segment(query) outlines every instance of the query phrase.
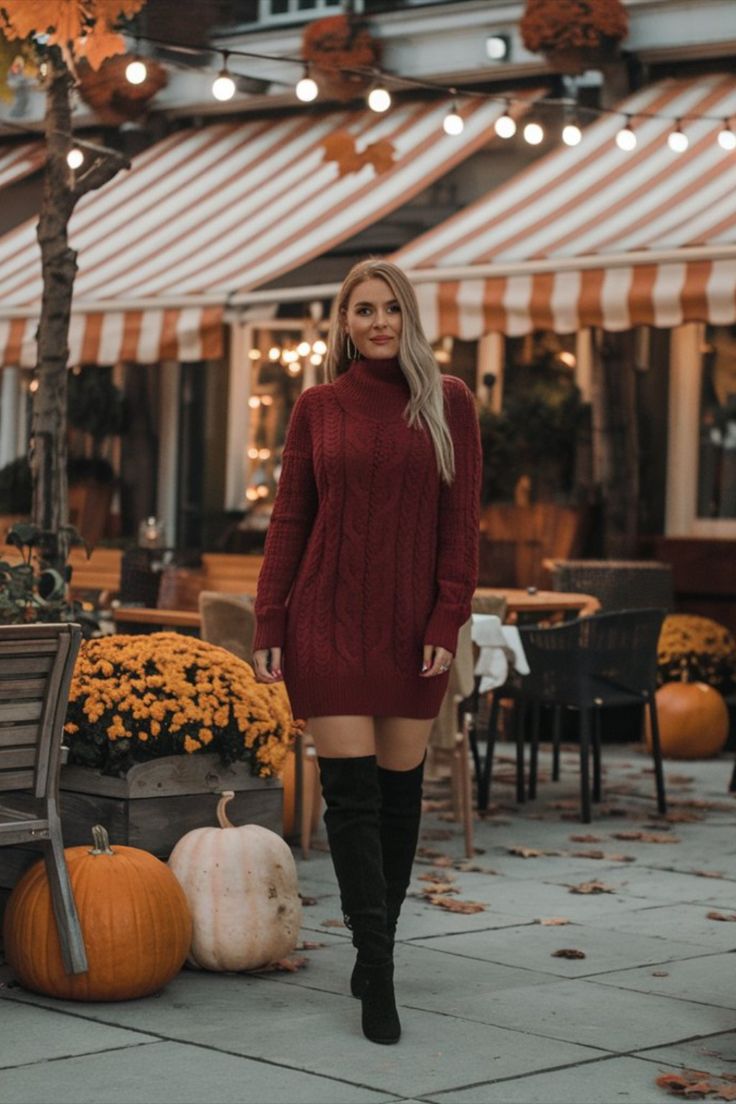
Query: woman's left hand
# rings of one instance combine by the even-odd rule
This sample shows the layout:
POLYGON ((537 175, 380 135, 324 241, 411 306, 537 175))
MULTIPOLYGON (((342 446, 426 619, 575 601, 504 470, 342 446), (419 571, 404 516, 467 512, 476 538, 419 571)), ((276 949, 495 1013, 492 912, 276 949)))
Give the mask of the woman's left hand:
POLYGON ((424 665, 427 669, 420 672, 420 677, 428 678, 446 673, 450 666, 454 655, 440 646, 424 645, 423 654, 424 665))

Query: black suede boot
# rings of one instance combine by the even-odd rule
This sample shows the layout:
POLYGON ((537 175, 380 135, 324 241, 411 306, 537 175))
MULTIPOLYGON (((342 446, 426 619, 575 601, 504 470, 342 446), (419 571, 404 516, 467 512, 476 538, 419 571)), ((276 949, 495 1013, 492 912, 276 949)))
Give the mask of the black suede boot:
MULTIPOLYGON (((421 763, 406 771, 395 771, 378 766, 378 780, 381 793, 380 831, 382 848, 383 870, 386 886, 387 927, 392 953, 399 914, 409 886, 420 830, 423 774, 426 758, 426 753, 421 763)), ((351 978, 351 992, 356 997, 361 997, 367 981, 367 974, 358 956, 351 978)))
POLYGON ((387 930, 386 885, 383 869, 379 815, 381 797, 375 756, 357 757, 318 757, 322 790, 326 805, 324 817, 332 859, 339 886, 342 909, 346 925, 352 933, 352 938, 365 979, 361 992, 363 1033, 373 1042, 392 1043, 398 1041, 401 1031, 393 989, 393 946, 387 930))

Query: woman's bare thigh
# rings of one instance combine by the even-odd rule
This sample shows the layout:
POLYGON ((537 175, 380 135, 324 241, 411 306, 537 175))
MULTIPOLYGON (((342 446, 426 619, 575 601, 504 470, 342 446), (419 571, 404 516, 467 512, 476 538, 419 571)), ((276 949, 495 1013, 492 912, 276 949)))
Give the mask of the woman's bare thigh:
POLYGON ((313 737, 318 756, 329 757, 352 757, 372 755, 376 754, 374 720, 371 716, 349 715, 330 715, 309 718, 306 724, 306 730, 313 737))
POLYGON ((398 717, 374 717, 376 753, 379 765, 390 770, 409 770, 420 764, 424 756, 433 720, 417 719, 398 717))

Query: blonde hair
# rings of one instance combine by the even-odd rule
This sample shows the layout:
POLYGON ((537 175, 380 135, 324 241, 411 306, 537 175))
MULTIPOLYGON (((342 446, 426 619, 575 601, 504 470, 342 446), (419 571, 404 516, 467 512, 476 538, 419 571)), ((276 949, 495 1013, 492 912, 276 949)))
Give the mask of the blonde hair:
POLYGON ((334 301, 331 315, 326 362, 326 378, 331 383, 350 368, 344 322, 351 293, 360 283, 372 279, 381 279, 389 286, 401 309, 402 327, 399 345, 399 362, 410 389, 410 397, 405 413, 408 426, 415 427, 421 419, 429 433, 434 446, 440 478, 448 485, 452 483, 455 474, 454 449, 444 410, 442 375, 421 324, 415 291, 404 272, 391 262, 370 258, 355 265, 347 275, 334 301))

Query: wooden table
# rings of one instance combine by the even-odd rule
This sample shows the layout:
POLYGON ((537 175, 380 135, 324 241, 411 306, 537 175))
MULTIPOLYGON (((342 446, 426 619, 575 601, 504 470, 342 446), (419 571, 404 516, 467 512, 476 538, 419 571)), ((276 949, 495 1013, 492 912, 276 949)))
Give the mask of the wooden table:
POLYGON ((534 588, 508 588, 478 587, 475 592, 476 597, 504 597, 507 604, 507 615, 539 615, 551 613, 575 614, 577 616, 588 616, 600 610, 600 601, 590 594, 538 590, 534 588))
MULTIPOLYGON (((498 596, 507 601, 507 614, 525 619, 530 616, 558 613, 586 616, 596 612, 600 607, 599 601, 592 595, 550 591, 538 591, 521 588, 516 589, 480 587, 474 592, 477 597, 498 596)), ((144 626, 154 629, 184 629, 195 630, 201 628, 201 618, 198 610, 179 610, 121 606, 112 610, 116 628, 120 627, 122 631, 135 631, 135 626, 144 626)))

